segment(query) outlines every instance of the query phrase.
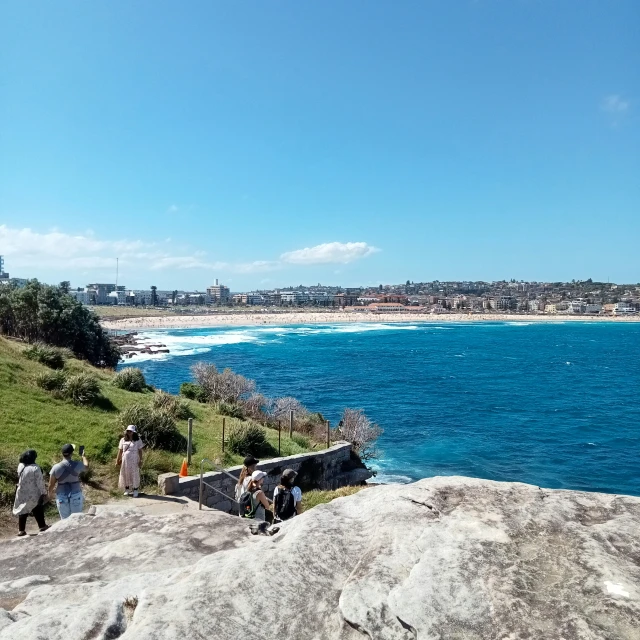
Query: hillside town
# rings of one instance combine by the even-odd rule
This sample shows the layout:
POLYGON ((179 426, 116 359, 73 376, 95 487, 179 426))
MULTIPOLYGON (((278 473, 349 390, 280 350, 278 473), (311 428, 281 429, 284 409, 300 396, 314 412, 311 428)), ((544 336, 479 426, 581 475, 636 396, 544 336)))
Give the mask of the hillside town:
MULTIPOLYGON (((442 281, 420 282, 407 281, 402 284, 381 284, 377 286, 347 287, 323 285, 282 287, 277 289, 234 292, 217 280, 205 290, 167 290, 152 286, 147 289, 131 289, 116 283, 90 283, 83 287, 71 287, 70 283, 61 283, 76 300, 87 306, 105 305, 139 307, 228 307, 336 309, 355 312, 369 311, 379 313, 394 312, 442 314, 453 313, 487 313, 625 315, 640 313, 640 285, 595 282, 590 279, 567 282, 531 282, 508 280, 491 282, 477 281, 442 281)), ((24 286, 29 280, 24 278, 11 278, 4 270, 4 260, 0 255, 0 285, 24 286)))

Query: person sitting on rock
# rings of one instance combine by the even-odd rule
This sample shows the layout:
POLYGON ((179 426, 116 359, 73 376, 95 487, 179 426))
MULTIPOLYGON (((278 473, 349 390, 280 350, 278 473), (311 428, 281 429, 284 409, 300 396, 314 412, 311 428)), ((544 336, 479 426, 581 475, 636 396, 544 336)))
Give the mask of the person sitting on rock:
POLYGON ((124 496, 131 495, 137 499, 140 482, 140 469, 142 462, 142 453, 143 443, 139 436, 135 425, 129 425, 119 443, 116 464, 120 466, 120 470, 118 486, 121 490, 124 489, 124 496))
POLYGON ((252 473, 246 492, 240 497, 241 516, 259 521, 265 521, 265 511, 271 510, 271 502, 266 496, 262 488, 264 479, 267 475, 264 471, 257 470, 252 473))
MULTIPOLYGON (((235 501, 239 503, 241 497, 247 490, 252 475, 260 461, 250 454, 244 458, 243 465, 235 490, 235 501)), ((244 514, 240 513, 241 517, 244 514)))
POLYGON ((79 474, 88 468, 88 462, 86 457, 82 454, 82 461, 73 461, 74 444, 65 444, 62 448, 63 460, 52 467, 49 484, 49 494, 56 490, 56 503, 61 519, 65 519, 74 513, 82 513, 84 500, 79 474))
POLYGON ((302 494, 301 489, 293 484, 298 474, 292 469, 286 469, 283 473, 280 480, 280 484, 275 488, 273 496, 273 505, 274 521, 277 522, 287 520, 302 512, 302 494))
POLYGON ((37 454, 36 450, 27 450, 19 457, 18 476, 18 481, 13 510, 13 514, 18 516, 18 525, 19 529, 18 536, 26 536, 26 523, 29 515, 33 515, 38 525, 40 532, 46 531, 50 527, 45 523, 44 506, 47 501, 47 493, 42 472, 39 466, 35 464, 37 454))

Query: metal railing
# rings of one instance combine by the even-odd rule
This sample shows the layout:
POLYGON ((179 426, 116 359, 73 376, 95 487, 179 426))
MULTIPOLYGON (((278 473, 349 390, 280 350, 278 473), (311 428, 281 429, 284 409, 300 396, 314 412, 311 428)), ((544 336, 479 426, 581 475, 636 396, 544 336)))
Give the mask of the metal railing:
POLYGON ((223 468, 209 459, 203 458, 200 465, 199 501, 199 510, 202 509, 204 486, 206 486, 210 489, 222 495, 229 500, 238 504, 237 501, 210 484, 204 481, 204 464, 205 462, 209 464, 213 471, 224 473, 231 478, 237 483, 238 479, 223 468))

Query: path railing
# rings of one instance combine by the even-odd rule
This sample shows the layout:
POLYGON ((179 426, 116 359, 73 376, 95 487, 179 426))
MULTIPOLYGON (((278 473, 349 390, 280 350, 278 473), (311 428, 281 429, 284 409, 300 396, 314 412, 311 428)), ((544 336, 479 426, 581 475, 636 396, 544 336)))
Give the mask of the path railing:
POLYGON ((208 483, 204 479, 204 464, 208 463, 214 472, 221 472, 233 479, 236 484, 238 479, 238 478, 226 471, 226 470, 209 459, 203 458, 200 465, 199 499, 199 510, 202 509, 204 486, 206 486, 210 489, 222 495, 226 498, 238 504, 234 496, 233 498, 229 496, 222 491, 208 483))

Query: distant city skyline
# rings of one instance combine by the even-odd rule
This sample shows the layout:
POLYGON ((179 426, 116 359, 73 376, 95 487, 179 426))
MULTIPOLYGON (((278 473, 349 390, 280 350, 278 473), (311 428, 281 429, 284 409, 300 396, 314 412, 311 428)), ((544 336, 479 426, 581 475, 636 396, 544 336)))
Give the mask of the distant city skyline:
POLYGON ((128 6, 70 1, 60 5, 3 4, 0 22, 0 139, 0 253, 11 276, 72 283, 113 282, 119 258, 119 280, 131 288, 206 289, 218 278, 234 291, 283 287, 302 282, 339 282, 345 287, 414 281, 482 280, 569 281, 573 279, 635 283, 640 281, 640 260, 632 243, 640 234, 640 79, 635 62, 640 58, 640 4, 634 0, 605 3, 596 0, 430 3, 412 0, 401 3, 342 2, 265 4, 194 0, 186 7, 161 0, 140 0, 128 6))

